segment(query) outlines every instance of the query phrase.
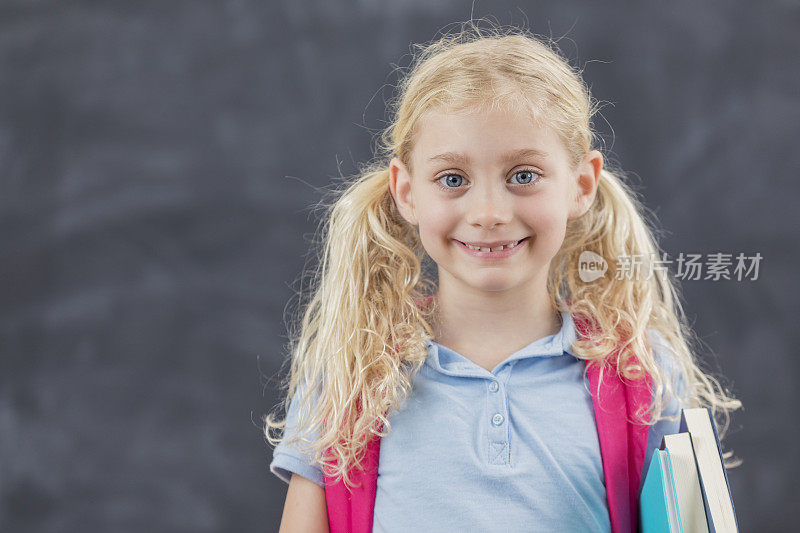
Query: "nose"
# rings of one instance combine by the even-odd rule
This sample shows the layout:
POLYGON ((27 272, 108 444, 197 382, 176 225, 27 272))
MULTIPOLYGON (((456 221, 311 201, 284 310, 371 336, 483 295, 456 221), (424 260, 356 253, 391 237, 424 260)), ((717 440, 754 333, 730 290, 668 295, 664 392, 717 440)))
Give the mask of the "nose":
POLYGON ((512 207, 511 202, 504 190, 499 190, 495 187, 483 187, 479 189, 475 187, 473 196, 470 203, 466 220, 470 225, 484 227, 490 229, 499 224, 505 224, 509 223, 512 217, 512 207))

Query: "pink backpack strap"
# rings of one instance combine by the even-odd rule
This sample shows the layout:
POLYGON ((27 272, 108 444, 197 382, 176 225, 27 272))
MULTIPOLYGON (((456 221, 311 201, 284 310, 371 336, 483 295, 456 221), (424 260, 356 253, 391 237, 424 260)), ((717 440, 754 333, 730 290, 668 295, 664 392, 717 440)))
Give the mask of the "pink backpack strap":
MULTIPOLYGON (((646 373, 644 379, 633 382, 620 377, 613 366, 607 366, 600 384, 600 367, 596 364, 590 364, 587 369, 600 445, 612 533, 634 532, 639 530, 639 489, 649 431, 649 425, 635 423, 637 410, 649 408, 651 398, 651 377, 646 373)), ((580 336, 584 337, 591 331, 588 322, 579 316, 575 316, 575 324, 580 336)), ((610 358, 613 362, 618 354, 616 352, 610 358)))
POLYGON ((372 531, 374 504, 376 494, 380 440, 379 435, 374 435, 368 443, 366 449, 363 470, 351 470, 350 475, 355 486, 349 489, 342 480, 336 482, 330 477, 324 475, 326 501, 330 533, 368 533, 372 531))

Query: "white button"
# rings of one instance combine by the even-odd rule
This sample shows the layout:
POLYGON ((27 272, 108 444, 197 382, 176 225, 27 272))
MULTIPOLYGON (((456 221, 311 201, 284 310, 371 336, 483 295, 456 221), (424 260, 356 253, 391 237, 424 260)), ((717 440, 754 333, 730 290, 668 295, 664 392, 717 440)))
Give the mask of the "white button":
POLYGON ((491 392, 495 392, 498 391, 499 387, 498 383, 496 381, 492 381, 489 385, 489 389, 491 392))
POLYGON ((492 421, 493 425, 498 426, 502 424, 504 420, 504 418, 502 414, 498 413, 492 417, 492 421))

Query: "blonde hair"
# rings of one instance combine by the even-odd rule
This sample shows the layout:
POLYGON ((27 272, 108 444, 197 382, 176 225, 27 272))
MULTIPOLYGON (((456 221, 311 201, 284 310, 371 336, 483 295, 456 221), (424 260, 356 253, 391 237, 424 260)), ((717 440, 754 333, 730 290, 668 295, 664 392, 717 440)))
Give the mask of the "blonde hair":
MULTIPOLYGON (((418 306, 420 299, 433 294, 434 283, 423 274, 424 253, 416 228, 402 219, 389 191, 388 161, 395 155, 409 166, 416 125, 424 112, 434 109, 454 110, 484 105, 524 105, 533 119, 553 129, 565 146, 573 168, 591 150, 595 136, 590 123, 598 109, 580 75, 560 54, 555 44, 520 28, 481 28, 472 21, 426 45, 414 45, 419 52, 401 80, 396 98, 390 101, 394 119, 381 134, 374 159, 334 194, 336 198, 328 207, 319 234, 322 245, 307 302, 301 304, 302 318, 290 324, 290 347, 292 356, 283 409, 304 383, 295 440, 307 443, 326 473, 351 485, 348 470, 362 467, 366 442, 375 434, 386 436, 391 428, 385 415, 402 404, 411 392, 411 380, 427 356, 427 341, 433 337, 431 322, 436 305, 418 306)), ((685 407, 709 406, 724 438, 730 411, 742 407, 692 355, 696 342, 679 300, 678 287, 662 272, 646 279, 616 279, 608 275, 586 284, 578 278, 578 263, 580 252, 591 251, 604 258, 613 273, 621 256, 662 257, 645 210, 621 171, 603 168, 594 203, 583 216, 569 221, 563 246, 551 262, 547 286, 553 309, 586 316, 596 327, 593 335, 572 345, 578 357, 614 370, 627 379, 641 379, 643 369, 651 376, 655 402, 650 407, 650 425, 661 418, 667 393, 680 399, 685 407), (674 391, 672 375, 659 364, 644 334, 652 328, 671 351, 673 369, 684 375, 685 390, 674 391), (620 356, 611 362, 610 353, 621 346, 620 356)), ((265 435, 273 446, 282 440, 270 431, 283 428, 286 422, 269 413, 265 418, 265 435)))

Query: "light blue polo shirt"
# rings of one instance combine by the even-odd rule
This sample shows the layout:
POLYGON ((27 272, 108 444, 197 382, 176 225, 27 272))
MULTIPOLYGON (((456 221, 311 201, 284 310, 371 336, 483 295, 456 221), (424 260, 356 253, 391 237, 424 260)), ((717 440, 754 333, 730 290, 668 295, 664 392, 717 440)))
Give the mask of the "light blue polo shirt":
MULTIPOLYGON (((583 378, 585 362, 574 355, 570 345, 578 338, 571 315, 563 312, 560 332, 540 339, 508 356, 490 372, 450 349, 430 340, 427 360, 414 377, 412 393, 400 409, 389 414, 391 432, 381 440, 378 479, 373 526, 375 532, 439 531, 610 531, 602 462, 588 379, 583 378)), ((274 450, 270 471, 288 483, 293 472, 324 486, 322 471, 318 465, 310 465, 296 446, 281 442, 274 450)), ((678 433, 678 422, 662 420, 650 428, 644 474, 654 449, 658 447, 664 434, 678 433)), ((663 364, 669 364, 669 353, 656 333, 648 331, 656 357, 663 364)), ((287 415, 286 435, 290 434, 297 423, 298 409, 293 400, 287 415)), ((679 414, 681 405, 673 397, 664 414, 679 414)))

